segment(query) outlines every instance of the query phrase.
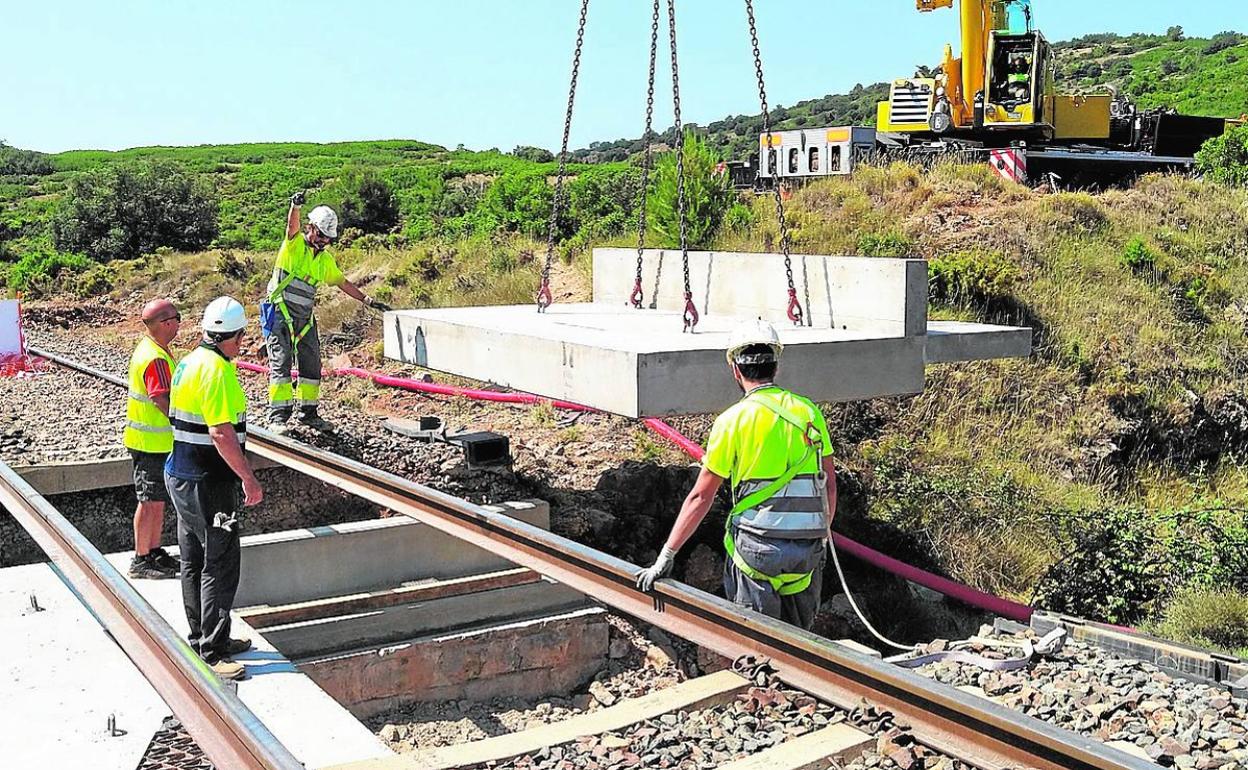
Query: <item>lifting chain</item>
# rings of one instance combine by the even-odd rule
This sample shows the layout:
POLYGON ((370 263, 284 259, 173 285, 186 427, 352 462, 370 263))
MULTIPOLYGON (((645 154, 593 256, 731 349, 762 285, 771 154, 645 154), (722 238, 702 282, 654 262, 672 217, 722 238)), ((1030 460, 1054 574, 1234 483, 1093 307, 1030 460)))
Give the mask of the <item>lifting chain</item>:
POLYGON ((540 286, 536 298, 538 313, 543 312, 553 302, 550 287, 550 278, 559 218, 561 209, 568 154, 568 148, 573 111, 580 66, 589 0, 582 0, 577 32, 558 168, 552 202, 544 266, 542 270, 540 286))
POLYGON ((652 128, 659 24, 661 4, 660 0, 654 0, 652 14, 645 124, 643 138, 645 145, 639 201, 638 240, 635 279, 633 290, 630 296, 630 302, 634 308, 641 309, 644 297, 642 282, 644 245, 647 225, 647 204, 649 179, 652 163, 652 128))
POLYGON ((677 170, 677 191, 680 243, 682 255, 684 299, 683 328, 684 332, 693 332, 699 321, 699 315, 692 298, 688 251, 687 220, 684 166, 684 132, 681 116, 681 101, 680 101, 675 0, 667 0, 668 13, 675 129, 676 133, 675 147, 677 170))
MULTIPOLYGON (((774 187, 775 208, 779 226, 781 250, 783 254, 788 291, 787 317, 797 326, 803 325, 804 319, 803 308, 797 297, 792 268, 789 234, 785 218, 782 193, 778 179, 774 187)), ((771 164, 773 137, 772 133, 754 10, 752 0, 745 0, 750 35, 763 120, 763 131, 766 137, 766 155, 760 159, 760 164, 764 170, 770 171, 771 164)), ((777 157, 777 164, 782 159, 777 157)))

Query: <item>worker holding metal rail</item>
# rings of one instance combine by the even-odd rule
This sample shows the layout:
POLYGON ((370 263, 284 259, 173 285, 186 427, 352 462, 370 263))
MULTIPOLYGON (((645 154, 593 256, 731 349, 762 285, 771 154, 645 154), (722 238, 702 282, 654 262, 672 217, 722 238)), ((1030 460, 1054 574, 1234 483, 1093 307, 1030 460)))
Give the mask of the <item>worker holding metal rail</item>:
POLYGON ((177 513, 182 595, 189 626, 189 642, 216 674, 227 679, 243 679, 246 669, 232 657, 251 648, 250 640, 230 638, 231 612, 240 577, 239 506, 255 506, 263 500, 263 491, 245 455, 247 401, 233 359, 239 354, 246 327, 244 307, 231 297, 220 297, 208 305, 202 322, 203 340, 174 370, 170 395, 170 419, 173 431, 173 448, 165 467, 165 482, 177 513))
POLYGON ((153 299, 143 306, 141 318, 146 331, 132 354, 128 369, 127 421, 122 439, 133 460, 133 478, 137 504, 133 522, 135 553, 128 570, 130 578, 151 579, 171 578, 178 576, 178 561, 162 549, 161 542, 165 506, 169 499, 163 475, 164 466, 173 445, 173 436, 169 416, 169 399, 173 362, 170 347, 179 330, 181 317, 177 308, 168 299, 153 299))
POLYGON ((389 306, 366 295, 342 274, 332 253, 325 249, 338 236, 338 217, 332 208, 323 205, 312 208, 306 224, 301 227, 301 207, 305 200, 304 192, 291 195, 285 238, 279 252, 267 290, 267 300, 261 304, 262 332, 266 339, 270 374, 268 419, 271 429, 279 433, 287 432, 296 397, 299 402, 299 422, 318 431, 333 431, 333 426, 319 416, 320 381, 322 372, 320 343, 314 312, 317 287, 322 284, 332 285, 371 308, 384 312, 390 310, 389 306), (297 365, 299 376, 297 389, 293 383, 292 366, 297 365))
POLYGON ((761 320, 742 323, 732 334, 726 355, 732 374, 745 396, 715 420, 708 440, 702 468, 655 563, 638 575, 637 586, 649 592, 657 579, 668 574, 678 551, 691 537, 708 512, 723 482, 731 482, 733 506, 726 520, 724 586, 727 599, 805 629, 811 628, 820 602, 824 550, 836 504, 836 477, 826 419, 810 400, 780 388, 774 382, 782 347, 775 328, 761 320))

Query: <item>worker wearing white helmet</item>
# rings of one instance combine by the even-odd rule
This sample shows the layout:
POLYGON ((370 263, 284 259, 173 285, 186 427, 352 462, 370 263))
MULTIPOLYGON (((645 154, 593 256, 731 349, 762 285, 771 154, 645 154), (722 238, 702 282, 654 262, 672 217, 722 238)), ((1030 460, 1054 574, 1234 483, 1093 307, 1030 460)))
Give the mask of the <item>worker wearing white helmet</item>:
POLYGON ((314 311, 317 288, 323 284, 335 285, 350 296, 379 311, 389 311, 388 306, 367 296, 341 273, 333 256, 326 248, 338 235, 338 216, 329 206, 316 206, 309 214, 307 223, 301 227, 301 208, 305 195, 301 192, 291 196, 285 239, 279 251, 268 290, 268 299, 261 307, 262 331, 266 338, 270 372, 269 405, 270 427, 284 433, 298 399, 300 422, 322 432, 333 428, 319 416, 321 353, 314 311), (297 365, 299 376, 297 389, 293 383, 292 369, 297 365))
POLYGON ((763 320, 743 322, 731 335, 726 354, 731 373, 745 397, 714 420, 701 470, 655 563, 638 575, 638 587, 650 591, 657 579, 669 573, 678 550, 689 540, 709 510, 721 485, 727 480, 731 484, 733 506, 726 521, 724 588, 728 599, 775 618, 810 629, 820 602, 824 550, 836 504, 835 471, 826 420, 819 409, 808 399, 776 386, 774 380, 783 348, 775 329, 763 320))
POLYGON ((232 657, 251 648, 250 640, 230 638, 230 615, 240 575, 239 508, 261 503, 264 494, 245 455, 247 402, 233 360, 239 354, 247 323, 243 306, 232 297, 220 297, 207 306, 202 323, 203 339, 200 345, 177 365, 172 378, 169 416, 173 431, 173 448, 165 467, 165 483, 176 512, 183 600, 190 630, 189 643, 219 676, 233 680, 245 676, 245 668, 232 657))

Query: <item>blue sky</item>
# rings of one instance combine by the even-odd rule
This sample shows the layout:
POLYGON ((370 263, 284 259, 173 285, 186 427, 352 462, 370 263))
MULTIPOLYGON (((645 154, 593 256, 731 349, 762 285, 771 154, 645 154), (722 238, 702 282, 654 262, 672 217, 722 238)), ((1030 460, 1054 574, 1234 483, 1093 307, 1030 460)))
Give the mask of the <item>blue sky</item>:
MULTIPOLYGON (((558 148, 578 0, 303 0, 299 4, 269 0, 39 0, 3 0, 0 70, 0 138, 20 147, 43 150, 261 141, 409 138, 479 149, 529 144, 558 148)), ((784 105, 913 72, 914 64, 938 62, 944 43, 958 36, 955 12, 917 13, 911 0, 756 0, 770 101, 784 105)), ((649 0, 592 0, 572 145, 641 134, 649 24, 649 0)), ((678 0, 683 118, 697 123, 759 109, 741 0, 678 0)), ((1035 0, 1038 24, 1052 41, 1100 31, 1161 31, 1175 23, 1200 36, 1248 26, 1240 0, 1035 0)), ((658 122, 671 125, 670 91, 659 98, 658 122)))

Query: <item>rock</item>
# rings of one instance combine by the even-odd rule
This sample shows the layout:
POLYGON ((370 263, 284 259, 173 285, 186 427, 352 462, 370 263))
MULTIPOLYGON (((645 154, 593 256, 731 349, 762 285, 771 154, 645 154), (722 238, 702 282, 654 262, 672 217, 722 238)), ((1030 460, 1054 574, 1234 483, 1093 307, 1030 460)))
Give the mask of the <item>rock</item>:
POLYGON ((675 665, 674 660, 665 652, 663 648, 657 645, 651 645, 646 648, 645 659, 647 666, 657 671, 661 671, 675 665))
POLYGON ((378 732, 381 739, 389 743, 398 742, 403 738, 399 727, 393 724, 387 724, 378 732))
POLYGON ((684 582, 701 590, 709 592, 713 592, 722 585, 723 565, 723 558, 715 551, 704 543, 699 543, 690 553, 685 565, 684 576, 684 582))
POLYGON ((602 682, 596 681, 591 683, 588 689, 590 694, 600 704, 608 707, 612 705, 617 701, 617 697, 610 692, 602 682))
POLYGON ((632 644, 626 638, 618 637, 611 640, 609 647, 608 654, 610 659, 618 660, 627 657, 633 648, 632 644))

